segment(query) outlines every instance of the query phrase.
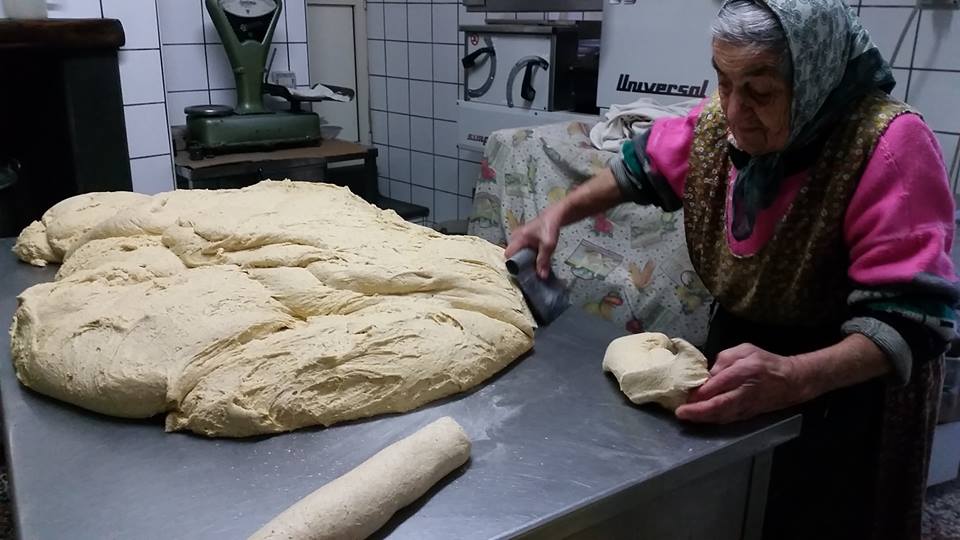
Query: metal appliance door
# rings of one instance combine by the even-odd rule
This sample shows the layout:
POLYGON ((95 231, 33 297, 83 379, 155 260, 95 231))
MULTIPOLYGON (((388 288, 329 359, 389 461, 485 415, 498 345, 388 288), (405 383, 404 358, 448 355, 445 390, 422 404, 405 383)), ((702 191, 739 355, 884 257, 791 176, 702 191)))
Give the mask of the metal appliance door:
MULTIPOLYGON (((548 34, 507 34, 466 32, 464 36, 464 57, 486 46, 484 37, 489 36, 496 53, 496 73, 493 83, 487 92, 481 96, 470 97, 468 101, 503 106, 508 106, 508 93, 512 98, 513 108, 535 110, 550 110, 550 92, 553 77, 552 36, 548 34), (532 70, 531 83, 536 95, 532 101, 525 100, 521 95, 521 89, 524 73, 521 69, 519 75, 514 77, 512 87, 508 83, 511 71, 524 59, 530 57, 540 57, 550 64, 547 70, 537 68, 532 70)), ((474 68, 465 70, 464 79, 467 89, 481 88, 486 82, 489 75, 490 61, 479 61, 474 68)))
POLYGON ((687 1, 651 1, 632 3, 605 3, 603 13, 600 67, 597 100, 598 107, 607 109, 610 105, 630 103, 641 97, 649 97, 668 104, 710 95, 716 88, 715 75, 711 63, 711 40, 710 25, 719 10, 721 0, 691 0, 687 1))

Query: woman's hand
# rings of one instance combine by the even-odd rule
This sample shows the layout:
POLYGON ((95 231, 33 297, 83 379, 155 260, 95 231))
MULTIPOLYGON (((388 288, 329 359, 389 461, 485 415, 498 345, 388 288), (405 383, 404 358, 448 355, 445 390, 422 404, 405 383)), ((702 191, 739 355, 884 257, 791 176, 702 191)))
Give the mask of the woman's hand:
POLYGON ((723 424, 751 418, 760 414, 777 410, 801 403, 813 397, 808 387, 808 379, 801 364, 795 362, 794 358, 776 355, 749 344, 744 344, 718 353, 715 365, 710 371, 711 376, 705 384, 690 393, 687 404, 678 407, 675 414, 679 419, 694 422, 723 424))
POLYGON ((560 228, 562 224, 557 207, 550 207, 533 220, 523 225, 512 233, 509 245, 507 246, 505 254, 508 259, 524 248, 530 248, 537 251, 536 270, 541 279, 547 279, 550 269, 550 261, 558 240, 560 228))
POLYGON ((545 279, 549 276, 550 266, 550 259, 556 247, 560 228, 584 218, 604 211, 622 202, 622 195, 613 174, 609 168, 605 168, 599 174, 570 192, 565 198, 541 212, 539 216, 522 226, 512 233, 510 241, 505 253, 508 258, 524 248, 531 248, 537 251, 536 270, 541 279, 545 279))

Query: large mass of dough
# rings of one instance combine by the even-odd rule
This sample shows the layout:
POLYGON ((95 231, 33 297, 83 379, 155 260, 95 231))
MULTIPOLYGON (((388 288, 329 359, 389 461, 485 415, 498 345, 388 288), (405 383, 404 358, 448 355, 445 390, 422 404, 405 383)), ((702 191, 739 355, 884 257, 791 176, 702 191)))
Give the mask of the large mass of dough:
POLYGON ((704 384, 709 376, 706 358, 698 349, 683 339, 669 337, 661 333, 643 333, 618 338, 609 345, 603 361, 603 369, 616 377, 622 390, 632 402, 639 404, 654 402, 672 411, 686 402, 689 391, 704 384))
POLYGON ((447 236, 405 221, 391 211, 381 211, 343 188, 324 184, 266 181, 242 190, 178 191, 151 196, 111 193, 85 194, 58 204, 22 233, 13 251, 32 264, 62 262, 56 281, 37 285, 22 292, 11 330, 13 359, 19 380, 34 390, 103 414, 139 418, 165 413, 167 430, 188 430, 211 436, 249 436, 408 410, 479 384, 531 348, 534 322, 519 293, 505 272, 502 249, 475 237, 447 236))

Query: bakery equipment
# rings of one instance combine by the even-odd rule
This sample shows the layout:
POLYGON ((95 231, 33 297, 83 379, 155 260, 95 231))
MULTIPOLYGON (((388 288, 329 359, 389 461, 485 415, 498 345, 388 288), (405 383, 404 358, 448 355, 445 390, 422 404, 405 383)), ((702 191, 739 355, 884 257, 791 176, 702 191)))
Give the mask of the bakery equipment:
POLYGON ((619 1, 604 2, 602 22, 603 28, 597 97, 597 107, 606 108, 613 104, 627 104, 642 97, 655 98, 659 103, 672 104, 691 99, 709 96, 715 88, 715 75, 711 63, 711 35, 709 25, 719 11, 721 0, 699 0, 691 2, 623 2, 619 1))
POLYGON ((464 25, 460 27, 464 34, 462 65, 464 72, 463 101, 541 111, 568 111, 593 112, 595 84, 599 62, 598 56, 600 27, 597 21, 541 21, 489 20, 483 25, 464 25), (594 41, 596 47, 584 46, 594 41))
POLYGON ((343 101, 353 99, 354 91, 345 88, 318 85, 309 90, 302 91, 266 82, 268 53, 271 49, 271 42, 282 11, 283 0, 205 0, 206 8, 224 46, 236 80, 237 100, 235 106, 217 105, 199 105, 186 108, 188 134, 187 145, 192 157, 198 159, 206 155, 246 151, 258 151, 281 147, 313 145, 321 142, 320 117, 315 113, 303 110, 302 103, 332 100, 343 101), (265 93, 290 102, 290 111, 271 111, 264 105, 265 93))

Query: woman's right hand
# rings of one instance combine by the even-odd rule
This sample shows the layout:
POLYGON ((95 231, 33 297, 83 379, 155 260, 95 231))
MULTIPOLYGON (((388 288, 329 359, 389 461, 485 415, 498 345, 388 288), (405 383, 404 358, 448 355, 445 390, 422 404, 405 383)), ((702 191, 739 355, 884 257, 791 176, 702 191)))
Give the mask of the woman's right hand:
POLYGON ((530 248, 537 251, 536 269, 539 277, 546 280, 549 275, 551 257, 556 247, 559 235, 560 228, 562 224, 558 210, 555 206, 546 209, 533 220, 521 226, 512 233, 509 244, 506 249, 505 254, 508 258, 525 248, 530 248))

